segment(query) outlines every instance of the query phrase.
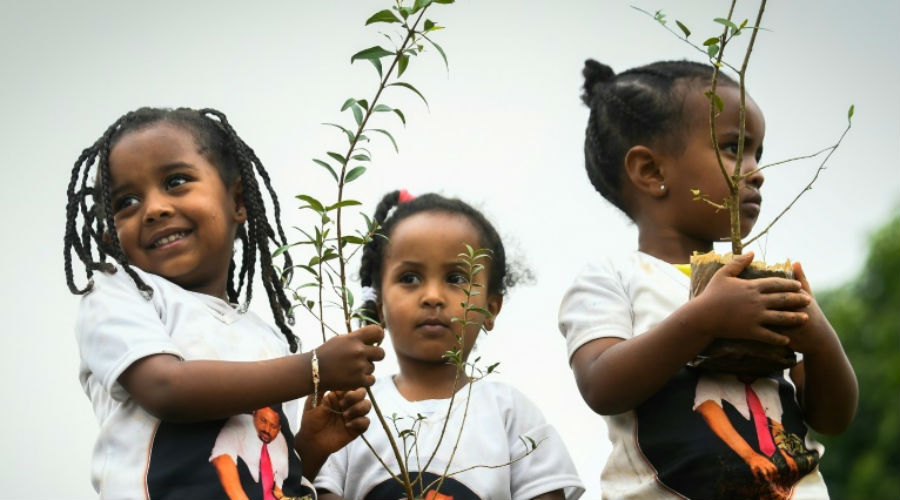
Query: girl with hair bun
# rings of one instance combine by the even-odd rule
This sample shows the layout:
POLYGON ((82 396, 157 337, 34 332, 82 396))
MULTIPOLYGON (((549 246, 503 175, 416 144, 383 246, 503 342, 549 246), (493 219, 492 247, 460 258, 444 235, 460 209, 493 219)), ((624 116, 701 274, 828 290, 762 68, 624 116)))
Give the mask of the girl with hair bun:
MULTIPOLYGON (((753 260, 752 252, 737 256, 717 272, 705 290, 689 301, 689 256, 710 251, 714 242, 729 237, 729 214, 694 200, 694 189, 717 201, 728 196, 710 133, 710 102, 705 93, 711 88, 713 67, 689 61, 660 61, 615 74, 610 67, 590 59, 585 64, 583 102, 591 109, 585 135, 585 166, 592 186, 608 201, 628 216, 638 227, 638 251, 605 257, 586 266, 563 298, 559 313, 559 327, 567 343, 570 364, 586 404, 605 418, 613 448, 601 478, 604 498, 827 498, 827 489, 817 467, 824 448, 811 437, 809 429, 831 434, 843 432, 853 419, 857 400, 857 380, 835 332, 816 303, 800 264, 794 263, 794 279, 770 278, 747 280, 736 278, 753 260), (755 340, 790 347, 802 360, 790 369, 755 377, 709 372, 687 365, 717 337, 755 340)), ((758 167, 766 128, 760 108, 748 97, 746 101, 746 133, 742 147, 738 146, 740 122, 738 84, 721 74, 716 91, 725 105, 716 118, 716 140, 726 169, 733 169, 741 151, 741 229, 746 236, 759 216, 763 176, 758 167)))

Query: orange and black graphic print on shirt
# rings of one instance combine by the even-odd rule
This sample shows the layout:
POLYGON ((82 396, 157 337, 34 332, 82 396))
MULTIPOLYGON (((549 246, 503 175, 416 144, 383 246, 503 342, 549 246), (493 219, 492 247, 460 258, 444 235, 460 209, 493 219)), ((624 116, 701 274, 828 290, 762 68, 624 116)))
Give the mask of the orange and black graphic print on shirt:
POLYGON ((779 373, 770 377, 748 378, 724 374, 711 374, 690 368, 682 368, 661 390, 637 408, 637 440, 641 451, 654 470, 661 485, 687 498, 774 499, 790 499, 794 486, 801 478, 815 469, 819 460, 819 451, 806 449, 805 440, 808 431, 796 402, 794 387, 779 373))
POLYGON ((236 415, 224 420, 185 424, 161 422, 154 437, 146 480, 149 497, 155 499, 216 498, 224 499, 245 498, 264 500, 311 495, 312 491, 301 484, 301 463, 293 447, 293 432, 280 406, 260 408, 251 414, 236 415))
MULTIPOLYGON (((479 496, 466 486, 452 477, 445 478, 439 489, 436 489, 440 476, 429 472, 423 472, 420 481, 414 481, 413 492, 417 497, 426 500, 480 500, 479 496), (423 484, 425 491, 421 492, 423 484)), ((364 496, 364 500, 398 500, 406 498, 406 493, 402 486, 393 478, 388 478, 375 486, 364 496)), ((415 471, 410 471, 409 476, 414 479, 420 474, 415 471)))

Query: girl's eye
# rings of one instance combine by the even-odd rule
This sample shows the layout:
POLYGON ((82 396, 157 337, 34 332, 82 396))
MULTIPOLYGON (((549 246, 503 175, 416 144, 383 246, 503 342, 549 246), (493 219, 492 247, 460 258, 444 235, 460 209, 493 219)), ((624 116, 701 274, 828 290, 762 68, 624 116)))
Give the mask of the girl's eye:
POLYGON ((726 151, 734 155, 736 155, 737 154, 738 146, 737 142, 730 142, 732 143, 727 143, 723 145, 720 149, 724 151, 726 151))
POLYGON ((166 179, 166 185, 169 189, 177 187, 186 183, 190 181, 188 177, 182 174, 176 174, 171 176, 166 179))
POLYGON ((138 199, 134 196, 123 196, 114 201, 113 208, 113 212, 116 213, 122 210, 138 203, 138 199))
POLYGON ((403 284, 417 284, 421 282, 420 278, 417 274, 408 272, 403 274, 399 277, 398 281, 403 284))
POLYGON ((464 285, 468 283, 468 277, 461 273, 451 273, 447 278, 447 282, 456 285, 464 285))

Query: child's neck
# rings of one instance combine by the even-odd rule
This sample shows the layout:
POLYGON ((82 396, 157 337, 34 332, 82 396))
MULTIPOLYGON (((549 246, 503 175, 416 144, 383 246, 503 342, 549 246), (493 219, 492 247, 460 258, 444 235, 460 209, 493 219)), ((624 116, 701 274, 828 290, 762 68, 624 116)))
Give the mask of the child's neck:
POLYGON ((667 235, 663 232, 654 234, 650 232, 649 236, 647 231, 640 231, 638 249, 642 252, 657 258, 671 264, 681 264, 689 262, 691 255, 695 252, 705 253, 713 249, 713 244, 709 241, 704 241, 686 238, 679 235, 667 235))
POLYGON ((453 393, 466 385, 468 378, 464 372, 457 373, 457 367, 451 364, 419 363, 406 363, 400 362, 400 374, 395 376, 393 381, 399 393, 406 399, 410 401, 418 401, 432 399, 449 399, 453 393))

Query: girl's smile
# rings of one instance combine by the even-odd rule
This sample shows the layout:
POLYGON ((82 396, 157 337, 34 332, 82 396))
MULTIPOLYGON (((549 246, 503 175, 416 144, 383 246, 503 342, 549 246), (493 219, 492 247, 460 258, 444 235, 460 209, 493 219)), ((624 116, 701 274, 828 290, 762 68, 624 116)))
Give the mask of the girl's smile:
POLYGON ((110 150, 110 198, 117 234, 123 251, 131 263, 142 270, 162 276, 186 289, 225 298, 227 277, 237 228, 246 218, 238 182, 227 189, 218 169, 200 151, 192 134, 185 129, 165 122, 161 122, 124 134, 110 150))

